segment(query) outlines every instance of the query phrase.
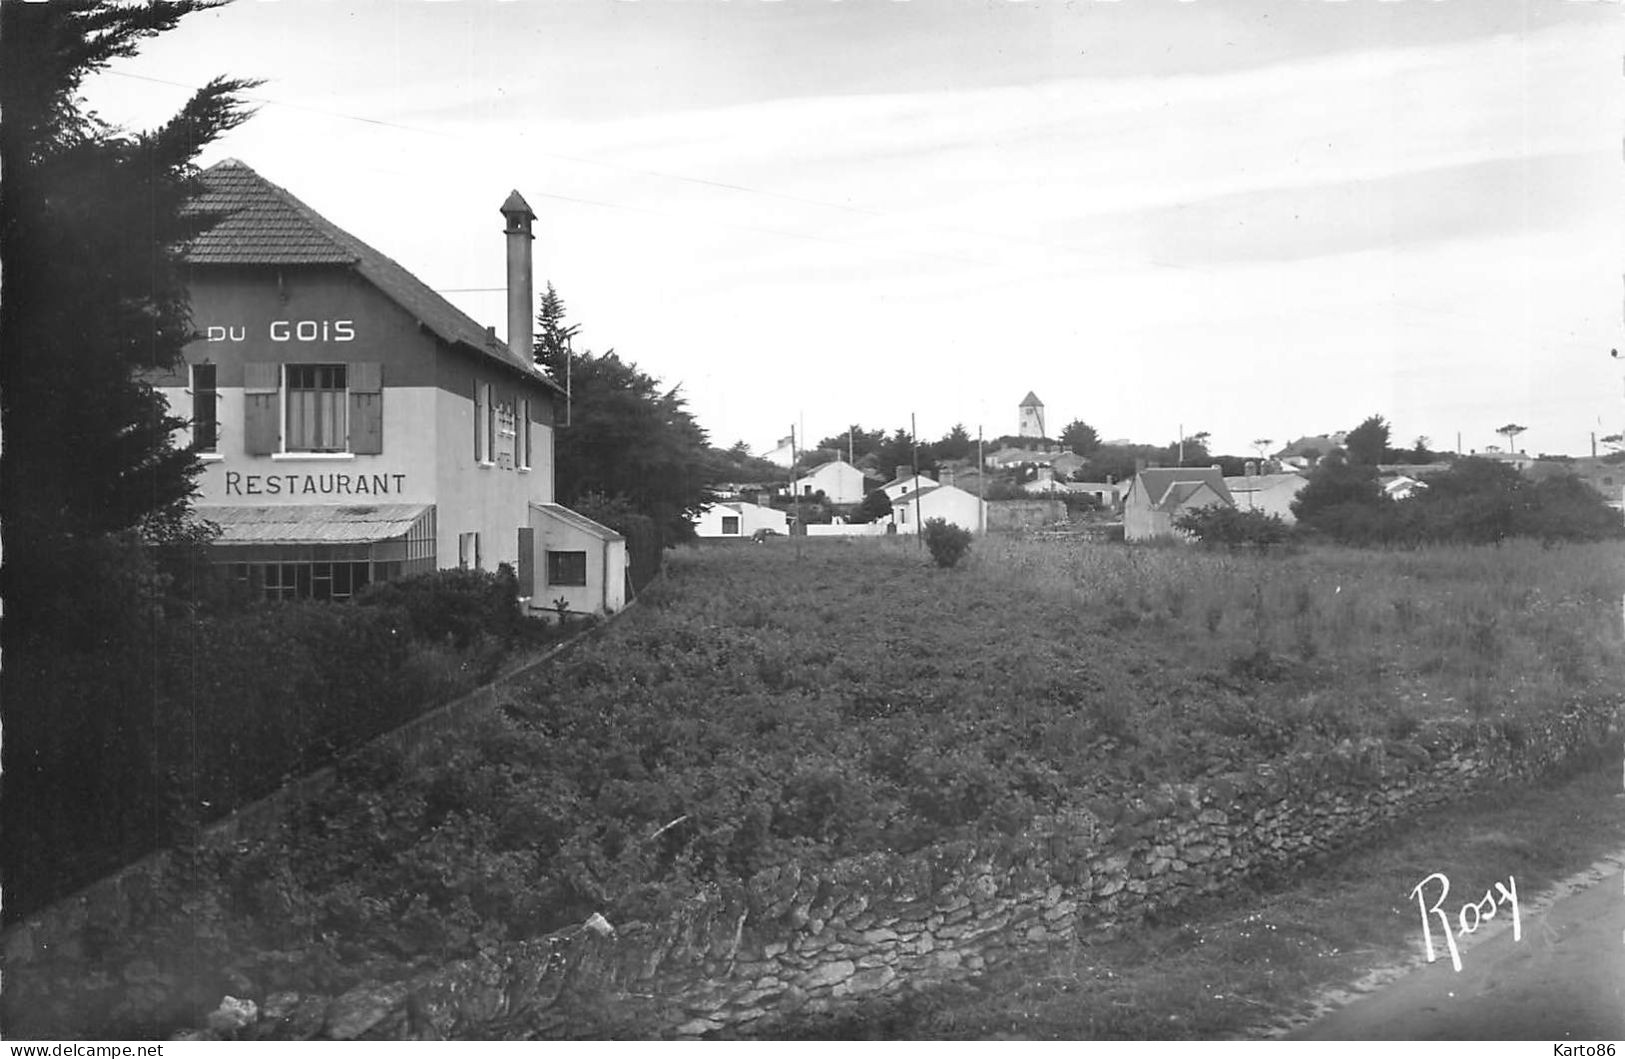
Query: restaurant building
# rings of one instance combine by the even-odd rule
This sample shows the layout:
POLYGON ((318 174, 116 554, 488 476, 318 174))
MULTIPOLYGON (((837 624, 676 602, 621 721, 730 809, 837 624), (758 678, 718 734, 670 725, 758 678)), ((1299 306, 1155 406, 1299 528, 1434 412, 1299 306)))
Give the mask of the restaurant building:
POLYGON ((572 612, 601 613, 624 606, 627 580, 625 540, 618 534, 554 503, 554 433, 565 395, 532 361, 532 211, 516 191, 502 204, 508 293, 508 342, 502 342, 400 266, 236 160, 205 170, 206 192, 196 206, 225 218, 186 249, 195 340, 185 348, 183 367, 154 381, 205 451, 195 513, 222 528, 214 550, 231 575, 267 598, 346 599, 371 582, 448 567, 494 570, 504 562, 514 567, 525 603, 538 613, 557 613, 560 598, 572 612))

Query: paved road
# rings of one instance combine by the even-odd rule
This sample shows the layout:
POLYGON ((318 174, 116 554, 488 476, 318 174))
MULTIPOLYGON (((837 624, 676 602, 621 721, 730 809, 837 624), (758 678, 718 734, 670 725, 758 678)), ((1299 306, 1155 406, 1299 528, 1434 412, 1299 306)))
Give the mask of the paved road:
MULTIPOLYGON (((1625 876, 1616 870, 1589 887, 1560 898, 1541 911, 1523 910, 1521 940, 1515 941, 1504 920, 1497 931, 1461 952, 1462 970, 1455 971, 1447 954, 1421 968, 1289 1035, 1288 1039, 1329 1040, 1492 1040, 1625 1041, 1625 876)), ((1420 917, 1416 934, 1421 945, 1420 917)))

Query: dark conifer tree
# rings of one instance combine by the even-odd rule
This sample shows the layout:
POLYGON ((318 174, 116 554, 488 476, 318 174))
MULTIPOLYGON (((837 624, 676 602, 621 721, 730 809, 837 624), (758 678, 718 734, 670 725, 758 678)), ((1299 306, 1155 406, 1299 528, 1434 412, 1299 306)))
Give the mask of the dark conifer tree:
POLYGON ((5 441, 0 503, 6 513, 4 586, 9 630, 30 623, 30 611, 42 595, 59 596, 73 587, 76 551, 122 531, 143 531, 149 538, 173 535, 182 524, 200 465, 193 453, 175 448, 171 434, 182 424, 144 374, 178 364, 182 348, 193 336, 180 249, 214 219, 186 207, 199 190, 193 160, 202 147, 249 116, 238 95, 254 82, 219 78, 199 90, 176 116, 155 130, 133 134, 111 127, 85 109, 79 94, 84 77, 137 50, 142 41, 170 29, 186 14, 219 5, 211 0, 182 0, 150 5, 58 3, 0 3, 0 160, 6 177, 0 188, 0 249, 5 287, 0 307, 0 409, 4 413, 5 441))

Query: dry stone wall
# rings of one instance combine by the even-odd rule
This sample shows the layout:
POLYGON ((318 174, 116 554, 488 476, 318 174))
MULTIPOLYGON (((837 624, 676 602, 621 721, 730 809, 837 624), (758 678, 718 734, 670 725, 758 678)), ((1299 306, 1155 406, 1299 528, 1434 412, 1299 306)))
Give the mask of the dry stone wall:
POLYGON ((1619 743, 1618 713, 1611 707, 1573 710, 1534 730, 1492 724, 1429 727, 1405 743, 1372 739, 1195 784, 1163 785, 1130 802, 1111 802, 1036 821, 1020 835, 945 844, 913 855, 871 854, 815 871, 788 865, 761 873, 736 890, 699 895, 656 922, 613 925, 613 908, 579 928, 482 953, 407 982, 366 984, 337 998, 280 994, 266 999, 254 1017, 196 1035, 271 1038, 495 1038, 771 1035, 797 1019, 972 974, 1033 946, 1108 936, 1143 917, 1265 871, 1284 870, 1340 848, 1420 809, 1453 801, 1493 784, 1545 775, 1619 743))

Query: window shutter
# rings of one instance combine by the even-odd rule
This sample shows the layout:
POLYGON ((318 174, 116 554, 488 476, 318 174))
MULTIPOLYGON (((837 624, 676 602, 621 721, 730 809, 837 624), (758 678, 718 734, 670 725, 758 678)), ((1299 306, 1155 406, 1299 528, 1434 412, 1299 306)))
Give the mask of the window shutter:
POLYGON ((522 598, 535 596, 534 527, 518 527, 518 572, 519 594, 522 598))
POLYGON ((374 362, 349 364, 350 434, 350 452, 357 454, 378 454, 382 452, 382 407, 381 364, 374 362))
POLYGON ((245 453, 252 455, 267 455, 277 452, 280 446, 280 412, 279 408, 280 364, 251 362, 245 364, 245 422, 244 435, 245 453))

